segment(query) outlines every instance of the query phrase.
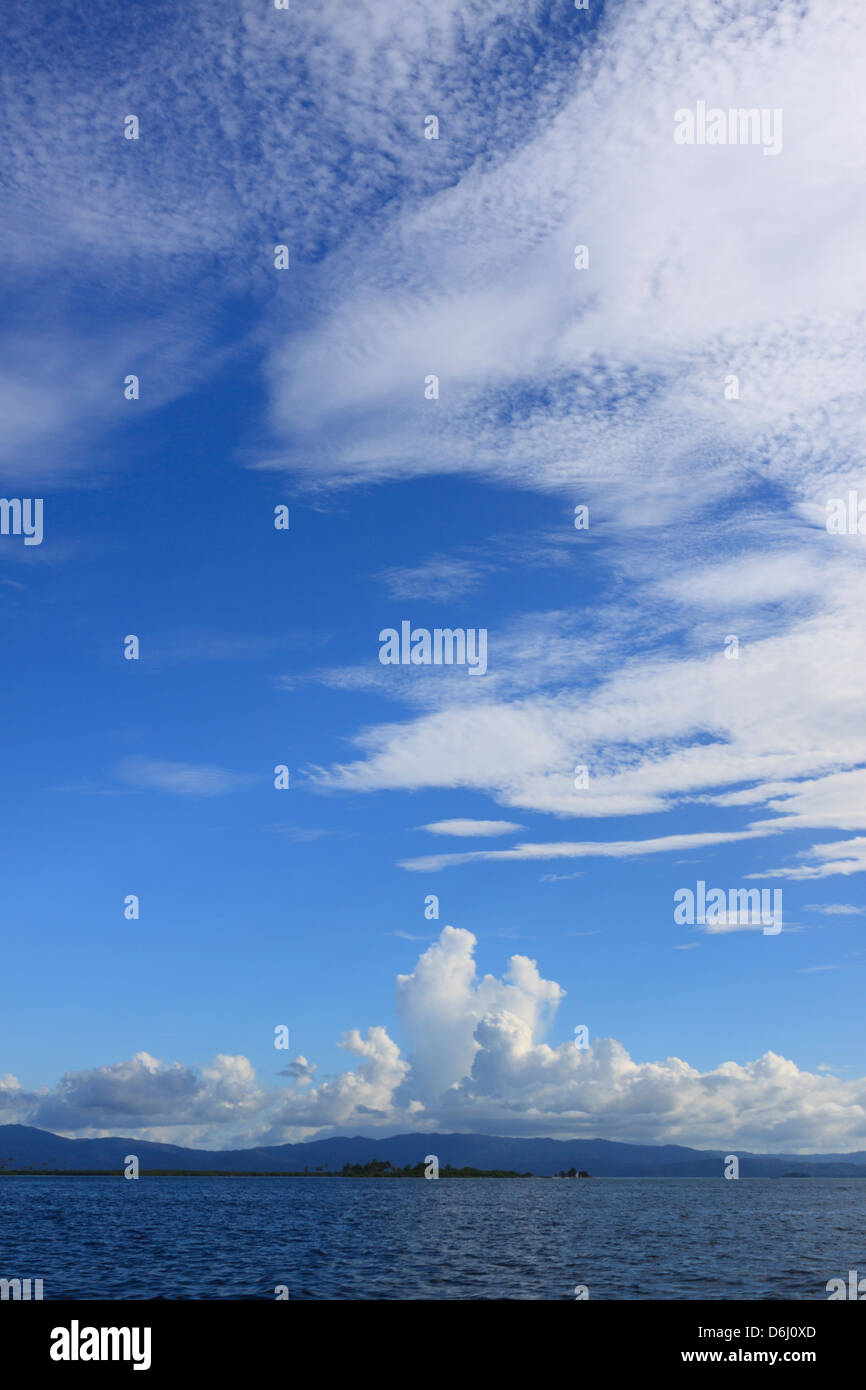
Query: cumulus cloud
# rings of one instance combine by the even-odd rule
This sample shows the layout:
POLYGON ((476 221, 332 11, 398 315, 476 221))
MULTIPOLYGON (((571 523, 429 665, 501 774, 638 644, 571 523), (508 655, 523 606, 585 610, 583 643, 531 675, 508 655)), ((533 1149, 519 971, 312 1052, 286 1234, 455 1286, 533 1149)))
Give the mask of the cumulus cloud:
POLYGON ((282 1070, 280 1074, 288 1076, 298 1081, 307 1082, 311 1080, 317 1068, 316 1064, 310 1063, 306 1057, 300 1055, 289 1063, 287 1067, 282 1070))
POLYGON ((866 1078, 843 1081, 823 1070, 807 1072, 773 1050, 748 1063, 725 1059, 703 1072, 675 1055, 656 1061, 635 1061, 620 1041, 595 1037, 587 1049, 577 1049, 572 1038, 557 1044, 546 1041, 565 991, 543 977, 530 957, 513 955, 504 976, 477 975, 473 934, 447 925, 409 974, 397 976, 397 1009, 410 1046, 407 1058, 383 1026, 348 1030, 340 1045, 357 1059, 357 1066, 315 1086, 313 1064, 300 1055, 283 1072, 289 1083, 281 1088, 263 1087, 246 1057, 219 1056, 200 1072, 177 1063, 163 1064, 144 1051, 125 1062, 65 1075, 53 1090, 25 1091, 12 1075, 0 1079, 0 1122, 28 1123, 67 1134, 123 1133, 208 1147, 287 1142, 322 1134, 454 1131, 561 1137, 599 1137, 641 1143, 675 1142, 700 1147, 738 1146, 759 1151, 840 1151, 866 1148, 866 1078))
POLYGON ((253 1069, 247 1058, 219 1055, 199 1073, 178 1063, 164 1064, 143 1050, 129 1060, 76 1073, 66 1072, 54 1089, 25 1093, 11 1077, 0 1083, 0 1114, 5 1122, 26 1123, 65 1134, 86 1133, 114 1133, 133 1130, 145 1137, 162 1137, 164 1129, 178 1127, 185 1136, 228 1125, 244 1131, 267 1106, 268 1098, 257 1086, 253 1069))
POLYGON ((473 952, 476 940, 469 931, 445 926, 438 942, 422 954, 412 974, 397 976, 397 1005, 402 1024, 413 1040, 411 1094, 426 1104, 470 1070, 477 1047, 475 1036, 476 1025, 489 1011, 506 1008, 527 1022, 534 1032, 542 1032, 564 994, 560 986, 539 976, 535 961, 523 956, 513 956, 503 981, 489 975, 476 982, 473 952))
MULTIPOLYGON (((523 614, 491 636, 489 671, 475 682, 449 672, 340 670, 321 677, 423 706, 415 717, 360 730, 349 762, 311 772, 312 785, 355 792, 467 788, 508 809, 579 819, 686 811, 689 834, 562 839, 404 861, 424 871, 476 860, 624 858, 814 830, 816 843, 760 875, 810 880, 866 870, 866 728, 862 713, 866 544, 824 530, 826 500, 860 484, 864 470, 862 340, 866 295, 861 242, 864 12, 851 0, 818 11, 811 0, 698 0, 684 9, 659 0, 630 0, 598 18, 500 0, 447 0, 400 14, 379 0, 306 6, 301 24, 254 0, 243 0, 232 33, 212 4, 191 0, 158 23, 95 5, 106 32, 85 78, 63 12, 11 18, 21 61, 3 89, 8 191, 0 215, 14 291, 40 282, 53 333, 11 333, 0 345, 0 392, 13 467, 77 476, 93 431, 120 420, 119 385, 133 349, 143 377, 142 410, 170 401, 237 347, 214 351, 210 301, 251 303, 268 407, 243 455, 251 467, 291 471, 315 487, 439 473, 474 476, 591 508, 592 528, 578 543, 610 576, 591 611, 523 614), (784 150, 683 148, 672 141, 673 110, 697 100, 784 108, 784 150), (95 274, 123 304, 108 331, 79 332, 95 274), (273 294, 273 241, 291 240, 296 301, 273 294), (121 120, 148 93, 140 146, 122 141, 121 120), (743 817, 724 833, 694 825, 700 813, 743 817), (442 139, 423 141, 421 112, 441 112, 442 139), (442 399, 424 401, 422 380, 438 373, 442 399), (56 284, 74 266, 75 287, 57 305, 56 284), (575 270, 575 243, 590 247, 589 270, 575 270), (723 655, 730 632, 742 636, 738 661, 723 655), (724 399, 727 374, 739 377, 739 400, 724 399), (589 786, 575 789, 575 764, 588 765, 589 786), (64 120, 32 120, 60 106, 64 120)), ((358 1065, 317 1086, 303 1058, 281 1092, 262 1091, 245 1058, 218 1058, 202 1072, 147 1056, 66 1077, 49 1093, 0 1082, 1 1112, 72 1132, 132 1126, 150 1133, 299 1135, 340 1126, 451 1126, 754 1146, 864 1147, 863 1084, 808 1074, 776 1055, 700 1073, 679 1059, 639 1064, 610 1039, 583 1053, 544 1041, 562 991, 518 955, 503 979, 476 979, 471 935, 448 930, 397 985, 408 1057, 380 1025, 343 1038, 358 1065)), ((445 597, 472 591, 509 562, 504 550, 445 556, 383 573, 392 594, 445 597)), ((220 796, 244 780, 220 767, 137 758, 120 767, 126 785, 184 796, 220 796)))

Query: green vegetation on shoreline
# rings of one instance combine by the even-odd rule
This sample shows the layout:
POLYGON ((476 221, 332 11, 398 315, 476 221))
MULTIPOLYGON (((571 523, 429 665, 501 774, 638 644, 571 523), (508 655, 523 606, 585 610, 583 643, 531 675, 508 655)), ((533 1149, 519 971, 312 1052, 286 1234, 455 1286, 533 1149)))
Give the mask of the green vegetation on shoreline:
MULTIPOLYGON (((294 1172, 229 1171, 164 1169, 140 1170, 139 1177, 210 1177, 219 1178, 242 1177, 273 1177, 286 1178, 327 1177, 350 1178, 420 1178, 424 1176, 426 1166, 424 1162, 402 1168, 395 1168, 387 1161, 374 1160, 366 1164, 345 1165, 340 1171, 322 1168, 294 1172)), ((123 1176, 122 1172, 109 1170, 63 1169, 0 1169, 0 1176, 74 1176, 90 1177, 123 1176)), ((528 1178, 536 1175, 505 1170, 482 1170, 470 1167, 456 1168, 447 1163, 439 1169, 439 1178, 528 1178)))

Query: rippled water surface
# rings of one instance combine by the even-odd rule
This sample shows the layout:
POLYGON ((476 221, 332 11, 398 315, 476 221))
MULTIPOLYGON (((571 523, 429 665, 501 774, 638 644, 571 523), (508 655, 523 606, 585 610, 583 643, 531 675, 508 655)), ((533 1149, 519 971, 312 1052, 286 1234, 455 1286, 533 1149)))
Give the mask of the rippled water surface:
POLYGON ((131 1180, 107 1178, 0 1178, 0 1277, 44 1278, 44 1298, 273 1299, 276 1285, 286 1285, 291 1299, 571 1299, 580 1284, 596 1299, 827 1299, 826 1281, 855 1269, 866 1275, 866 1181, 846 1179, 595 1179, 588 1181, 281 1178, 164 1178, 131 1180))

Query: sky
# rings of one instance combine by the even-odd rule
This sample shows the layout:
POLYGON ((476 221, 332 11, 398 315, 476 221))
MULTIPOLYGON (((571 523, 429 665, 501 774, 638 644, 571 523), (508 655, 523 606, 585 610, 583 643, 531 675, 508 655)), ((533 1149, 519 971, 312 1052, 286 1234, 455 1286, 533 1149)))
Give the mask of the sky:
POLYGON ((348 1134, 467 1131, 794 1152, 866 1150, 866 1041, 862 1025, 866 917, 866 540, 829 519, 866 496, 863 372, 866 16, 854 0, 662 3, 334 3, 59 4, 36 8, 12 0, 0 74, 2 275, 0 485, 4 499, 43 500, 43 537, 0 534, 4 812, 0 997, 0 1119, 75 1136, 118 1134, 217 1148, 348 1134), (487 634, 484 664, 382 664, 382 635, 402 626, 487 634), (674 134, 699 106, 774 113, 776 139, 682 143, 674 134), (676 921, 677 894, 714 889, 782 894, 772 931, 732 909, 705 923, 676 921))

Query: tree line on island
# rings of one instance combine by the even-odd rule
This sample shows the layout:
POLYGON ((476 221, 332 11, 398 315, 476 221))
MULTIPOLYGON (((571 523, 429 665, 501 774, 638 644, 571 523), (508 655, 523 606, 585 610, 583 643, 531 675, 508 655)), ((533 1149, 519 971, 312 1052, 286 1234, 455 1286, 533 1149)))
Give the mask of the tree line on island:
MULTIPOLYGON (((318 1177, 365 1178, 420 1178, 426 1176, 427 1162, 399 1167, 386 1160, 372 1160, 364 1164, 347 1162, 341 1169, 330 1169, 327 1164, 294 1172, 270 1171, 169 1169, 140 1169, 140 1177, 318 1177)), ((60 1176, 103 1177, 112 1175, 110 1171, 91 1169, 55 1168, 51 1169, 30 1164, 27 1168, 7 1168, 0 1158, 0 1176, 60 1176)), ((498 1169, 486 1170, 469 1166, 455 1167, 448 1163, 439 1167, 438 1176, 452 1178, 531 1178, 537 1175, 532 1173, 498 1169)), ((588 1171, 572 1168, 567 1172, 563 1171, 552 1176, 559 1178, 590 1178, 588 1171)))

